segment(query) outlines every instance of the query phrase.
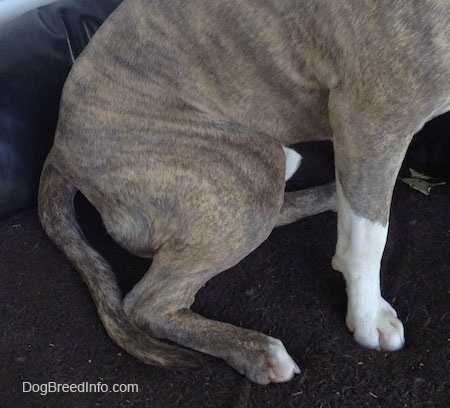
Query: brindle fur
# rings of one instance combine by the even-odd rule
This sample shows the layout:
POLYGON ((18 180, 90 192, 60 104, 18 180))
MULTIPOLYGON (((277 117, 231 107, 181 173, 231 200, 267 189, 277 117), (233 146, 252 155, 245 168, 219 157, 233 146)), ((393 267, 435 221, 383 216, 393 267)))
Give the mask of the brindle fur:
POLYGON ((274 227, 334 207, 334 186, 283 195, 285 158, 281 146, 304 141, 333 138, 337 176, 354 212, 370 220, 386 225, 395 177, 413 134, 450 104, 450 5, 447 0, 337 1, 320 0, 250 1, 125 0, 100 28, 71 71, 64 88, 55 143, 44 166, 39 196, 40 219, 47 233, 77 267, 89 287, 107 331, 119 345, 147 363, 172 366, 189 362, 189 355, 154 338, 166 339, 221 358, 252 380, 262 383, 279 380, 272 373, 276 359, 269 346, 278 341, 256 332, 205 319, 189 310, 198 289, 216 274, 233 266, 263 242, 274 227), (98 210, 109 233, 121 246, 140 256, 153 257, 152 266, 123 301, 109 266, 85 241, 74 218, 73 196, 79 189, 98 210))

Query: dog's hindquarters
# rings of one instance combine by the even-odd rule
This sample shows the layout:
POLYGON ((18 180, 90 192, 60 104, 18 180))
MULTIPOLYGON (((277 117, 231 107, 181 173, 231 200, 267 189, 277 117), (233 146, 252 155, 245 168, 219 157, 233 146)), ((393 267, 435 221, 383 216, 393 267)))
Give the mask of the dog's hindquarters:
MULTIPOLYGON (((76 189, 55 166, 73 166, 78 157, 58 157, 58 146, 62 141, 60 136, 45 165, 41 181, 39 203, 41 221, 47 233, 79 270, 90 289, 102 320, 110 336, 129 353, 150 364, 174 366, 185 361, 184 354, 177 352, 152 337, 173 341, 179 344, 223 359, 251 380, 262 384, 289 380, 299 369, 280 341, 260 333, 201 317, 190 310, 196 293, 209 279, 237 263, 266 239, 275 225, 283 202, 285 158, 281 144, 258 139, 252 144, 246 144, 243 139, 253 137, 248 130, 238 130, 232 125, 226 128, 216 128, 215 132, 244 132, 237 136, 232 134, 229 143, 223 137, 221 143, 227 143, 230 156, 235 155, 232 167, 228 156, 223 154, 223 145, 212 144, 202 156, 182 154, 176 150, 178 146, 167 145, 167 150, 157 156, 159 166, 145 167, 149 160, 144 151, 117 168, 110 165, 97 169, 94 179, 81 162, 76 167, 77 176, 67 170, 77 184, 83 185, 83 192, 100 213, 106 228, 116 241, 129 251, 146 256, 154 254, 152 264, 148 272, 126 296, 123 302, 111 268, 85 241, 74 217, 73 199, 76 189)), ((114 166, 123 164, 115 159, 114 166)), ((162 149, 166 144, 154 144, 162 149)))

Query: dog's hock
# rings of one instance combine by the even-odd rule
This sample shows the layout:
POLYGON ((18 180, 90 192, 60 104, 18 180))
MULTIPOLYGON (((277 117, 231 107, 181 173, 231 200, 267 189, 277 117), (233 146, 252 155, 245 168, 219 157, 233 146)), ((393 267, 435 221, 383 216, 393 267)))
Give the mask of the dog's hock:
POLYGON ((300 154, 294 150, 283 146, 283 148, 285 155, 286 159, 285 170, 285 181, 289 180, 295 173, 298 169, 301 163, 302 158, 300 154))

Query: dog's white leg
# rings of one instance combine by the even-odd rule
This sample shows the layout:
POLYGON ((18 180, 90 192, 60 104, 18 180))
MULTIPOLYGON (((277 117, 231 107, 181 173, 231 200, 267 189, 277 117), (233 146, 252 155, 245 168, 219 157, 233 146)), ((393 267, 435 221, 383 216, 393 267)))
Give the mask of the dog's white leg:
POLYGON ((364 346, 381 350, 397 350, 404 345, 404 330, 395 310, 381 295, 380 286, 380 267, 387 236, 390 208, 395 181, 412 137, 423 125, 420 105, 415 114, 411 111, 409 116, 402 115, 402 106, 397 99, 388 100, 386 95, 371 95, 370 80, 367 86, 360 84, 364 91, 352 84, 348 89, 340 88, 330 92, 329 100, 330 122, 333 129, 333 141, 335 157, 338 218, 338 240, 332 264, 333 268, 343 273, 347 283, 348 305, 346 322, 348 327, 354 334, 356 341, 364 346))
POLYGON ((300 154, 294 150, 290 148, 282 146, 285 154, 286 159, 285 170, 285 181, 289 180, 295 173, 299 167, 301 163, 302 158, 300 154))
POLYGON ((388 226, 367 219, 356 214, 352 209, 342 190, 339 180, 337 180, 338 214, 338 239, 336 253, 332 262, 333 268, 343 273, 347 284, 348 306, 346 322, 347 326, 354 334, 355 340, 360 344, 367 347, 382 350, 396 350, 402 347, 404 343, 404 330, 395 310, 382 297, 380 291, 380 264, 387 236, 388 226))

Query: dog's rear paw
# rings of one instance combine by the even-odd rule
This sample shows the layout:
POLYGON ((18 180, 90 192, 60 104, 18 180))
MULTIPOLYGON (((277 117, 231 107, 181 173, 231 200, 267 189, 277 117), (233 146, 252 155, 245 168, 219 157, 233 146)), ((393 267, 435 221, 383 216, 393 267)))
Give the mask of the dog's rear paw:
POLYGON ((230 363, 236 370, 247 377, 251 381, 263 385, 274 383, 285 382, 291 380, 295 374, 300 374, 300 369, 287 352, 281 341, 268 336, 269 342, 268 346, 263 349, 252 350, 251 356, 247 356, 241 355, 230 363))
POLYGON ((269 347, 269 352, 266 360, 269 368, 268 375, 270 382, 283 382, 288 381, 293 378, 295 374, 300 374, 300 369, 298 366, 287 352, 282 342, 276 339, 273 339, 273 343, 269 347))
POLYGON ((377 312, 364 314, 359 311, 353 311, 349 310, 347 314, 346 323, 349 330, 353 332, 356 342, 368 348, 375 349, 382 351, 394 351, 403 347, 405 341, 404 336, 404 330, 402 322, 397 318, 397 314, 390 304, 381 298, 379 307, 377 312))

